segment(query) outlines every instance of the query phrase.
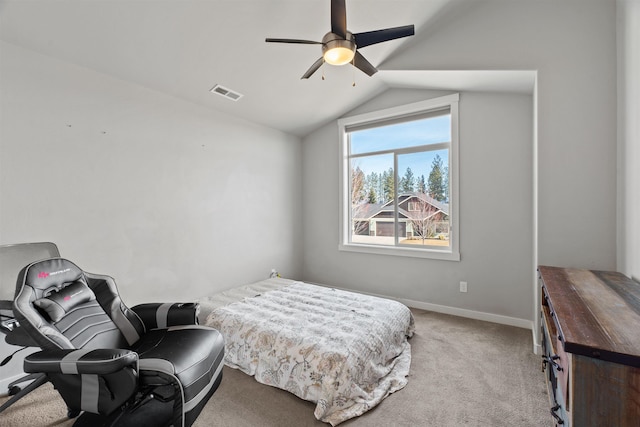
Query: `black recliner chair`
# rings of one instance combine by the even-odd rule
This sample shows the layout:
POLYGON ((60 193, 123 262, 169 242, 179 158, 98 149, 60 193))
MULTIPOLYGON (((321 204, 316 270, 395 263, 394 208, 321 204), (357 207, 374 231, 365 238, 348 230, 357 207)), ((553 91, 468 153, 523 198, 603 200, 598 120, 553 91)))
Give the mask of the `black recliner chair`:
POLYGON ((18 279, 13 311, 22 328, 38 343, 42 351, 26 356, 24 364, 25 372, 45 373, 58 391, 71 411, 84 411, 74 426, 186 426, 191 426, 221 381, 225 343, 220 333, 214 329, 197 325, 198 304, 142 304, 130 309, 122 303, 112 277, 85 272, 67 259, 54 258, 30 264, 21 271, 18 279))

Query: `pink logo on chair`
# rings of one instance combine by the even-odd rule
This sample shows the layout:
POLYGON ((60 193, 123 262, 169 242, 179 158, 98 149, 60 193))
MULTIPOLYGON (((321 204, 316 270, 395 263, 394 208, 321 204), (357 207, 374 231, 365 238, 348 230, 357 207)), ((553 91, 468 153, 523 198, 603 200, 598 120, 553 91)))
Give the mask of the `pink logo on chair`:
POLYGON ((59 274, 67 273, 68 272, 72 270, 69 268, 65 268, 67 269, 57 271, 49 272, 41 272, 38 274, 38 278, 47 278, 47 277, 59 274))

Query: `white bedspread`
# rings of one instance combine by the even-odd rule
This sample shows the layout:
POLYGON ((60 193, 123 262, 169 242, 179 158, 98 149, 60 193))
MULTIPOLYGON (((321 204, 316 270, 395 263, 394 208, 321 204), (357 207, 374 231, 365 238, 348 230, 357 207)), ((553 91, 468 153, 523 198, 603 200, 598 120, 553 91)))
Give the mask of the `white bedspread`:
MULTIPOLYGON (((395 301, 283 279, 271 279, 254 285, 248 297, 230 298, 237 301, 220 307, 211 299, 204 301, 205 309, 213 308, 204 323, 219 330, 225 338, 225 364, 255 377, 257 381, 286 390, 303 399, 317 403, 315 414, 317 419, 335 425, 361 414, 374 407, 391 393, 406 386, 411 360, 410 344, 407 339, 413 334, 414 326, 413 316, 407 307, 395 301), (276 288, 256 294, 256 286, 263 289, 276 288)), ((222 297, 229 302, 229 294, 222 297)))

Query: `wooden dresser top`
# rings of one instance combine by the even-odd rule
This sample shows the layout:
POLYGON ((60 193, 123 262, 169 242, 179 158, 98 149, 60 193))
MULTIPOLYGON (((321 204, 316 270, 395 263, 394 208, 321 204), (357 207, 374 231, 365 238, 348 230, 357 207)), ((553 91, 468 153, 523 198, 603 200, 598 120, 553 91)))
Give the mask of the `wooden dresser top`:
POLYGON ((640 367, 640 284, 617 272, 597 271, 540 266, 538 270, 543 283, 544 290, 554 315, 565 351, 633 366, 640 367))

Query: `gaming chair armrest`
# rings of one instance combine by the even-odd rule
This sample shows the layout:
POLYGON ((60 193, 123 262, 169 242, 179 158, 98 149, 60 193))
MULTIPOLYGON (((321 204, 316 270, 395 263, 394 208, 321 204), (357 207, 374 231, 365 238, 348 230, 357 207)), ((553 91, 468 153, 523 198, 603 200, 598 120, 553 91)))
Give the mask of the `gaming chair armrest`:
POLYGON ((44 373, 61 395, 70 411, 76 412, 84 411, 96 414, 108 415, 114 412, 133 397, 138 389, 138 354, 134 351, 123 349, 93 349, 64 350, 57 349, 53 350, 44 350, 30 355, 25 358, 24 365, 25 372, 34 373, 44 373))
POLYGON ((198 303, 149 303, 137 305, 131 308, 142 320, 147 330, 159 328, 166 328, 171 326, 192 325, 198 324, 198 313, 200 307, 198 303))
POLYGON ((69 349, 64 350, 60 349, 54 350, 43 350, 27 356, 24 361, 24 371, 28 373, 76 374, 83 374, 106 375, 111 374, 133 365, 137 370, 138 354, 134 351, 123 349, 99 349, 89 350, 81 349, 77 350, 69 349))

